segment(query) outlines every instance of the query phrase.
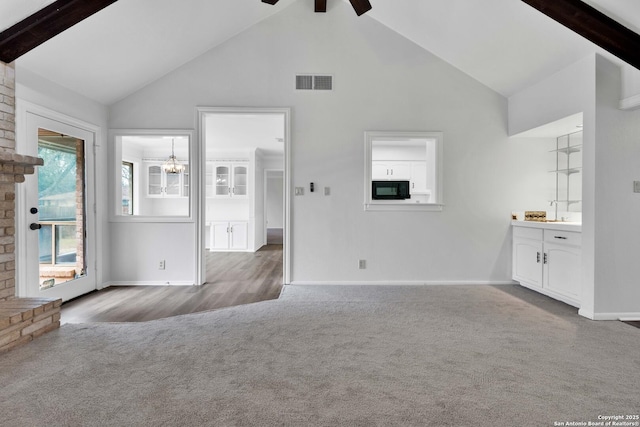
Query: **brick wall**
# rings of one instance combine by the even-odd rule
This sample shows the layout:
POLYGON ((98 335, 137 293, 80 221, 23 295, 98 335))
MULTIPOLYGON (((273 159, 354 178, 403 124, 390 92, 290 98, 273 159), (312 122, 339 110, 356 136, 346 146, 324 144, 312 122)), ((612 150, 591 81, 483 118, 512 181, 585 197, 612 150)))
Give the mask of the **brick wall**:
POLYGON ((0 61, 0 149, 15 152, 15 70, 13 64, 5 64, 0 61))
MULTIPOLYGON (((0 178, 0 301, 15 296, 15 225, 14 221, 15 213, 15 184, 11 176, 2 174, 0 178)), ((15 70, 13 64, 5 64, 0 61, 0 152, 4 154, 15 153, 15 70)))
POLYGON ((35 338, 60 326, 60 310, 61 300, 15 298, 15 191, 16 183, 25 182, 25 174, 34 174, 34 166, 43 165, 42 159, 17 154, 15 150, 15 70, 13 64, 0 63, 0 352, 30 341, 35 338))

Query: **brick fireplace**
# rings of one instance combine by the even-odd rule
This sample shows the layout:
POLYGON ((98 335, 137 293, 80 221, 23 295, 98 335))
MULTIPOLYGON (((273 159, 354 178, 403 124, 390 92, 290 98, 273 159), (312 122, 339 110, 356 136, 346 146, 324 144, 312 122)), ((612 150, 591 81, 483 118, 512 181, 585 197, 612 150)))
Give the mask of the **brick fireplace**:
POLYGON ((29 341, 60 326, 60 310, 61 300, 38 298, 16 298, 15 255, 15 203, 16 185, 25 181, 25 175, 34 174, 34 167, 44 164, 41 158, 16 154, 15 133, 15 65, 0 63, 0 352, 29 341))

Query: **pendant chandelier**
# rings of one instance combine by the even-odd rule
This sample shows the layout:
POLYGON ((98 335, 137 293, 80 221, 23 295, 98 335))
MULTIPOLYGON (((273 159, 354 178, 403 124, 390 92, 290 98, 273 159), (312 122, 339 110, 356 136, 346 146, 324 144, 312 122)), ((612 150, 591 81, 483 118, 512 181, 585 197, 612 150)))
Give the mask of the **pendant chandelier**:
POLYGON ((163 171, 167 174, 180 174, 184 172, 185 166, 177 161, 177 159, 174 153, 174 140, 172 137, 172 147, 171 154, 166 162, 162 166, 163 171))

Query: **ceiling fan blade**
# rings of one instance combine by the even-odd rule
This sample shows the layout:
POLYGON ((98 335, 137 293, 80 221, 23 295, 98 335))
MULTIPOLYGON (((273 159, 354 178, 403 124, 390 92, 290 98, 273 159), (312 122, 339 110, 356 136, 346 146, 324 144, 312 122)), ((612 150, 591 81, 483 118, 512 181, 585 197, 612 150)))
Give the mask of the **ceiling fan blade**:
POLYGON ((315 0, 315 12, 319 12, 323 13, 326 12, 327 8, 327 0, 315 0))
POLYGON ((370 10, 372 7, 369 1, 367 0, 349 0, 355 11, 358 16, 359 16, 363 14, 370 10))
POLYGON ((263 3, 266 3, 271 5, 275 5, 279 0, 262 0, 263 3))

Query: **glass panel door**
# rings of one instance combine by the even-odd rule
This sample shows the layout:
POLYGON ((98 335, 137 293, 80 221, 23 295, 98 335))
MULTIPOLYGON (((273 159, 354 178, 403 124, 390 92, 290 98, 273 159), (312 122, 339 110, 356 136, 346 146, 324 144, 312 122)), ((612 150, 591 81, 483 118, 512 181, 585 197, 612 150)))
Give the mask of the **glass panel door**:
POLYGON ((216 170, 216 196, 228 196, 230 188, 230 168, 227 166, 217 166, 215 170, 216 170))
POLYGON ((17 233, 17 255, 16 259, 17 293, 19 297, 61 298, 65 301, 96 290, 97 272, 95 233, 95 204, 93 172, 94 162, 93 146, 95 139, 95 132, 27 111, 24 142, 20 150, 29 155, 44 158, 44 166, 36 167, 35 174, 26 176, 24 184, 17 187, 18 205, 20 216, 16 219, 21 228, 17 233))
POLYGON ((241 196, 247 196, 247 166, 235 166, 233 170, 234 176, 234 195, 241 196))
POLYGON ((162 196, 162 170, 160 165, 152 165, 148 167, 148 196, 162 196))
POLYGON ((166 173, 165 175, 166 185, 165 189, 166 193, 165 195, 171 197, 177 197, 181 195, 181 173, 166 173))
POLYGON ((47 289, 86 275, 85 250, 85 201, 84 140, 54 132, 43 128, 38 128, 38 156, 44 159, 44 166, 38 167, 38 225, 39 281, 40 289, 47 289))

